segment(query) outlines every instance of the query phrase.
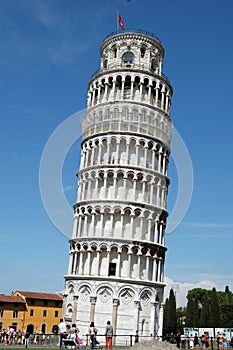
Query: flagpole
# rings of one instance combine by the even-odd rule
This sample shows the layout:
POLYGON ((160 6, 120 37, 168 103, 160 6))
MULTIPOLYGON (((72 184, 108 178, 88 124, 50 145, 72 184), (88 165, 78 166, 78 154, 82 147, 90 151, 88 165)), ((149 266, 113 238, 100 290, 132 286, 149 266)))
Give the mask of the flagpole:
POLYGON ((119 15, 119 11, 117 8, 117 23, 116 30, 117 34, 119 30, 119 24, 118 19, 119 15))

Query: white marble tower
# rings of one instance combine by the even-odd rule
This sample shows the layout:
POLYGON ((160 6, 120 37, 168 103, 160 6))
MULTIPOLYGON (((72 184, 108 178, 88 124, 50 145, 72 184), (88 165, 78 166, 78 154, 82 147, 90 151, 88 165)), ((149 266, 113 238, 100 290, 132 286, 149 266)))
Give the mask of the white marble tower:
MULTIPOLYGON (((78 173, 78 191, 77 200, 74 206, 74 222, 72 238, 70 242, 70 256, 68 272, 65 277, 66 285, 64 294, 63 315, 67 321, 76 322, 84 333, 88 332, 89 322, 94 321, 100 333, 104 333, 104 329, 107 320, 111 319, 115 334, 125 335, 134 334, 138 328, 139 336, 149 336, 156 333, 162 335, 163 303, 164 286, 163 275, 166 249, 164 240, 167 216, 166 205, 169 181, 167 174, 168 160, 170 152, 171 128, 170 110, 172 87, 168 79, 162 72, 162 64, 164 56, 164 50, 158 38, 149 33, 129 31, 113 33, 104 40, 100 50, 101 58, 100 69, 91 78, 88 85, 88 99, 86 115, 82 123, 82 145, 80 169, 78 173)), ((124 337, 117 337, 116 343, 122 342, 124 337)))

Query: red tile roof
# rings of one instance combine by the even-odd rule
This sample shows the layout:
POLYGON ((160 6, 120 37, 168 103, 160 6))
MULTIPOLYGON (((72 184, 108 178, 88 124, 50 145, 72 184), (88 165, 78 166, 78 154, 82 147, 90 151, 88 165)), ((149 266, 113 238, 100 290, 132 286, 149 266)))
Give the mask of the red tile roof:
POLYGON ((0 302, 16 303, 21 303, 25 304, 25 302, 21 297, 17 296, 10 295, 0 294, 0 302))
POLYGON ((18 291, 14 292, 14 295, 21 295, 27 299, 33 299, 48 300, 61 301, 63 300, 62 296, 58 293, 49 293, 37 292, 21 291, 18 291))

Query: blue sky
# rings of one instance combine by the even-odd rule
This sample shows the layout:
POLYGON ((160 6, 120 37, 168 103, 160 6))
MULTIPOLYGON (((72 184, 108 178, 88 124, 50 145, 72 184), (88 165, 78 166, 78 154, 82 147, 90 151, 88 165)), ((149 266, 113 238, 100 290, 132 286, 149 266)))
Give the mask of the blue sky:
MULTIPOLYGON (((159 37, 165 49, 164 72, 169 78, 174 88, 171 116, 175 127, 182 137, 189 151, 193 166, 194 180, 193 196, 188 210, 182 222, 176 230, 166 236, 167 251, 165 270, 166 282, 176 290, 178 303, 182 303, 187 290, 196 287, 224 289, 227 284, 233 290, 232 262, 233 232, 232 136, 233 124, 232 85, 233 69, 233 2, 229 0, 176 0, 159 1, 151 0, 101 0, 97 1, 69 0, 0 0, 0 32, 1 160, 0 232, 1 246, 0 262, 1 270, 1 284, 0 293, 8 293, 17 289, 54 292, 62 290, 64 286, 64 276, 67 272, 69 246, 67 237, 59 232, 50 220, 43 206, 39 185, 39 168, 43 150, 51 134, 69 116, 86 107, 87 85, 91 76, 99 67, 99 48, 104 38, 116 29, 116 13, 119 8, 126 29, 142 29, 153 33, 159 37)), ((62 171, 64 192, 71 207, 75 203, 77 187, 76 174, 79 163, 79 151, 76 143, 67 156, 62 171)), ((177 193, 177 173, 172 159, 169 173, 171 181, 168 208, 171 212, 177 193)))

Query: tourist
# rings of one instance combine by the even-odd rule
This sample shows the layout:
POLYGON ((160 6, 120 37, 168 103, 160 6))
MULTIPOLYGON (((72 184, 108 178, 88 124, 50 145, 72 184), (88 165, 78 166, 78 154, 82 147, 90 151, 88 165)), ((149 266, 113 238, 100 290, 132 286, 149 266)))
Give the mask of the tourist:
POLYGON ((198 333, 195 333, 194 340, 194 349, 197 350, 197 349, 199 345, 199 340, 197 334, 198 333))
POLYGON ((209 345, 209 340, 208 333, 206 332, 204 332, 203 340, 204 342, 204 348, 207 349, 208 349, 209 345))
POLYGON ((139 341, 139 337, 138 330, 136 330, 135 339, 135 343, 138 343, 139 341))
POLYGON ((113 332, 113 328, 110 321, 107 321, 107 325, 105 329, 106 345, 106 350, 108 350, 109 347, 110 349, 111 350, 112 350, 112 342, 113 332))
POLYGON ((25 348, 27 348, 29 344, 30 334, 28 331, 26 331, 24 336, 25 348))
POLYGON ((58 326, 60 337, 60 348, 64 347, 63 346, 63 339, 67 338, 66 337, 66 335, 67 329, 66 324, 61 317, 60 322, 60 324, 58 326))
POLYGON ((95 326, 93 320, 90 325, 90 330, 89 328, 91 343, 91 349, 94 349, 95 345, 95 326))

